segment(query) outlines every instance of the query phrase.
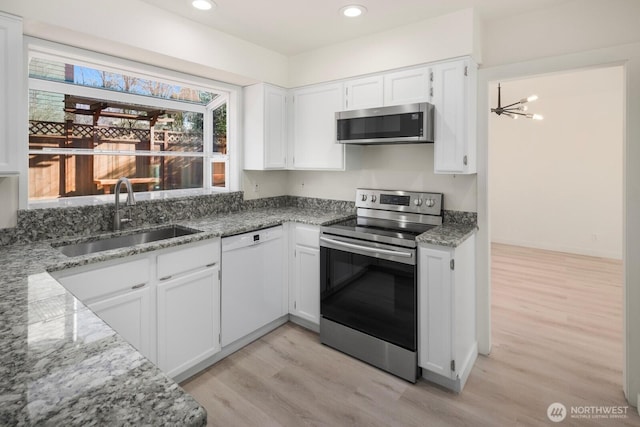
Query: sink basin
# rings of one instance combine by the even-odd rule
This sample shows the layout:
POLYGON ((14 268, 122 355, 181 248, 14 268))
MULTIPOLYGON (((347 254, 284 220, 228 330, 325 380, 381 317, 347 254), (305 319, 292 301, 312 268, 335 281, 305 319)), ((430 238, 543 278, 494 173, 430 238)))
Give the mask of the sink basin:
POLYGON ((183 236, 199 233, 200 231, 174 225, 166 227, 124 235, 92 241, 65 245, 58 248, 64 255, 71 257, 85 255, 98 252, 126 247, 183 236))

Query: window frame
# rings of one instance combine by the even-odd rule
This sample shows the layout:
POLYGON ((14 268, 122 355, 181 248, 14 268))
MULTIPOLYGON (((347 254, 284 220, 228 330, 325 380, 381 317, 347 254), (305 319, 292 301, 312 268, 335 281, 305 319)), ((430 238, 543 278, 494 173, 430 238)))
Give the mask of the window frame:
MULTIPOLYGON (((128 103, 174 110, 188 111, 203 114, 204 127, 203 132, 203 152, 180 153, 177 155, 203 158, 203 187, 194 189, 179 189, 144 192, 136 192, 136 197, 141 200, 148 200, 235 191, 239 190, 241 167, 239 156, 236 156, 239 130, 239 101, 242 88, 238 86, 191 75, 160 67, 144 64, 129 60, 30 37, 25 37, 25 61, 26 97, 31 89, 106 100, 122 103, 128 103), (38 78, 29 76, 29 60, 34 57, 89 67, 105 71, 182 86, 219 94, 207 105, 115 91, 38 78), (213 153, 213 111, 226 103, 227 113, 227 154, 213 153), (212 180, 213 163, 223 162, 225 166, 225 187, 214 187, 212 180)), ((68 197, 40 200, 29 200, 28 179, 25 179, 20 191, 21 208, 42 208, 60 206, 78 206, 113 202, 113 195, 95 195, 68 197)), ((24 157, 22 175, 28 177, 29 172, 28 157, 33 151, 28 149, 28 131, 23 149, 24 157)), ((150 155, 145 152, 133 152, 134 155, 150 155)), ((92 155, 86 152, 77 155, 92 155)), ((167 153, 167 157, 178 154, 167 153)))

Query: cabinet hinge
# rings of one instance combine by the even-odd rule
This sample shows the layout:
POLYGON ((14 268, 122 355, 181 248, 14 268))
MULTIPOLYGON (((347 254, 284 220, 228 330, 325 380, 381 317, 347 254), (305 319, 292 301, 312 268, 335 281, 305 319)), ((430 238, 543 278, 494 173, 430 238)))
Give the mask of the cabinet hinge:
POLYGON ((429 93, 430 97, 433 97, 434 93, 433 94, 433 90, 432 86, 429 90, 429 93))
POLYGON ((434 80, 434 75, 433 71, 430 71, 429 76, 430 82, 433 82, 434 80))
POLYGON ((452 373, 453 372, 455 372, 455 360, 451 360, 451 365, 450 365, 452 373))
POLYGON ((468 163, 468 158, 466 154, 463 158, 463 164, 466 166, 468 163))
POLYGON ((464 71, 464 76, 468 76, 468 66, 465 66, 464 71))
POLYGON ((456 260, 452 259, 450 261, 450 269, 453 270, 455 269, 455 261, 456 260))

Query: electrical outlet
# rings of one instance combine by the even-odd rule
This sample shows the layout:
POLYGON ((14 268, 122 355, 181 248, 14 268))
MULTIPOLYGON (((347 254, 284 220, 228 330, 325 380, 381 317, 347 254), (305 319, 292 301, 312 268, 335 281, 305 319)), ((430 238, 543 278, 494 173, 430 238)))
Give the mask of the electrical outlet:
POLYGON ((301 183, 301 187, 304 188, 305 184, 305 183, 303 180, 301 183))
POLYGON ((254 186, 253 191, 257 193, 259 190, 259 185, 258 183, 254 183, 254 186))

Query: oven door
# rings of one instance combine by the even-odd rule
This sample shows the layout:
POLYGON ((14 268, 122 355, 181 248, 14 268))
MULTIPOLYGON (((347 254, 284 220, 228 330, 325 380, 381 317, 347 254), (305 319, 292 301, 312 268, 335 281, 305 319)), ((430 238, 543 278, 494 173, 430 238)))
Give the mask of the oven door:
POLYGON ((388 245, 371 244, 378 247, 362 249, 368 243, 330 236, 322 236, 321 241, 321 313, 322 317, 409 350, 416 351, 417 347, 416 328, 416 301, 417 295, 416 280, 415 249, 399 248, 394 249, 388 245), (398 258, 390 252, 396 252, 411 255, 398 258), (343 246, 346 242, 354 247, 343 246))

